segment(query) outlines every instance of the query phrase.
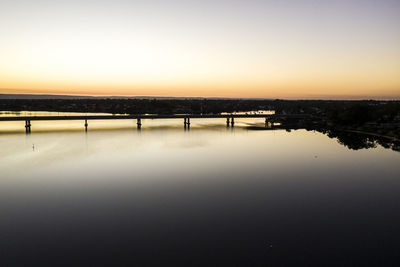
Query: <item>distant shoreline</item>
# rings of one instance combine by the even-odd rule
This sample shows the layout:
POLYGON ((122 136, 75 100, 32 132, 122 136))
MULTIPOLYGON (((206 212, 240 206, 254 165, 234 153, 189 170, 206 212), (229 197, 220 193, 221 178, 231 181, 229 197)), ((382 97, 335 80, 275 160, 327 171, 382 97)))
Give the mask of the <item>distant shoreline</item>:
POLYGON ((370 132, 361 131, 357 130, 342 130, 348 132, 349 132, 362 134, 374 136, 379 137, 386 138, 396 142, 400 142, 400 139, 397 138, 392 136, 383 135, 370 132))
POLYGON ((342 96, 338 97, 333 96, 330 98, 313 97, 297 98, 281 98, 249 97, 228 97, 218 96, 214 97, 194 96, 148 96, 144 95, 140 96, 132 96, 106 95, 102 96, 84 95, 51 94, 4 94, 0 93, 0 100, 15 100, 22 99, 26 100, 55 99, 67 99, 71 100, 78 99, 146 99, 169 100, 237 100, 249 100, 272 101, 276 100, 293 101, 400 101, 400 96, 393 98, 383 98, 361 97, 347 97, 342 96))

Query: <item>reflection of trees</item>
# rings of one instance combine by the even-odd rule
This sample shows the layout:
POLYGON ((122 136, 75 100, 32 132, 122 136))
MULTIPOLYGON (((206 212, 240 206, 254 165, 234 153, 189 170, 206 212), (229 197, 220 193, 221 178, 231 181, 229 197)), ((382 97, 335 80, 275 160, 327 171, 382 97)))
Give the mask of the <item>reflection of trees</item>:
POLYGON ((373 136, 365 134, 343 131, 332 129, 323 129, 325 130, 317 129, 331 138, 336 138, 339 143, 353 150, 363 149, 376 148, 378 144, 385 148, 394 150, 395 151, 400 151, 400 144, 396 142, 386 138, 377 136, 373 136))
POLYGON ((400 153, 400 144, 395 142, 388 142, 382 139, 378 139, 377 142, 380 145, 385 148, 391 149, 395 151, 399 151, 400 153))

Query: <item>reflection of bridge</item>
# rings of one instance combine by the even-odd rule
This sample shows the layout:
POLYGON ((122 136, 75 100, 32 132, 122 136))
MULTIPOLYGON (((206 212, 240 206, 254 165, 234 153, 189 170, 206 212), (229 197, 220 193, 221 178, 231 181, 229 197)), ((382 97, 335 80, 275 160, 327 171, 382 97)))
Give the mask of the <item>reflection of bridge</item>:
POLYGON ((140 129, 142 124, 142 119, 184 119, 184 127, 190 127, 190 119, 198 119, 219 118, 226 119, 227 128, 228 126, 234 127, 234 123, 235 118, 265 118, 266 127, 269 122, 271 126, 276 121, 282 119, 306 119, 312 116, 305 114, 291 114, 287 115, 281 114, 225 114, 227 115, 215 114, 204 115, 196 114, 184 114, 180 115, 90 115, 68 116, 26 116, 4 117, 0 117, 0 121, 25 121, 26 133, 31 133, 31 121, 50 121, 73 120, 85 120, 85 131, 88 127, 88 120, 119 120, 123 119, 125 120, 129 119, 136 120, 138 129, 140 129))

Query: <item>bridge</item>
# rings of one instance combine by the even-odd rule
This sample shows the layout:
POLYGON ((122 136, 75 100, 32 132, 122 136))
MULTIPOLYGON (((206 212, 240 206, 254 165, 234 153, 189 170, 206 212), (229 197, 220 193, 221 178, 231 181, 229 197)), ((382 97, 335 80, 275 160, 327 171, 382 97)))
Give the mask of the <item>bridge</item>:
POLYGON ((298 120, 311 118, 311 116, 307 114, 231 114, 206 114, 208 115, 200 114, 177 114, 173 115, 93 115, 49 116, 10 116, 0 117, 0 121, 25 121, 25 125, 26 133, 30 133, 32 128, 31 121, 50 121, 73 120, 83 120, 86 132, 88 128, 88 120, 136 120, 138 129, 141 129, 142 124, 142 120, 147 119, 183 119, 184 127, 190 127, 190 119, 213 119, 217 118, 226 119, 227 128, 228 126, 234 127, 235 118, 265 118, 265 124, 271 123, 271 125, 276 121, 280 119, 298 119, 298 120))

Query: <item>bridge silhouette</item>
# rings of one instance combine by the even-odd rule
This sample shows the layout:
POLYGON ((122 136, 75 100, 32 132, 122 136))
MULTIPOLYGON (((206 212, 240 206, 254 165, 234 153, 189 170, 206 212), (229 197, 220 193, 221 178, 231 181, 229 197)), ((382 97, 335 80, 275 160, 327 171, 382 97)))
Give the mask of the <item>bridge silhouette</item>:
POLYGON ((142 120, 147 119, 183 119, 184 127, 190 127, 190 119, 216 119, 214 118, 226 119, 227 128, 228 126, 234 127, 236 117, 237 118, 265 118, 265 124, 271 123, 271 125, 279 119, 298 119, 298 120, 311 118, 311 116, 307 114, 177 114, 173 115, 89 115, 49 116, 12 116, 0 117, 0 121, 25 121, 25 125, 26 133, 30 133, 32 128, 31 121, 51 121, 74 120, 83 120, 86 132, 89 126, 88 121, 93 120, 136 120, 138 129, 140 129, 142 125, 142 120))

